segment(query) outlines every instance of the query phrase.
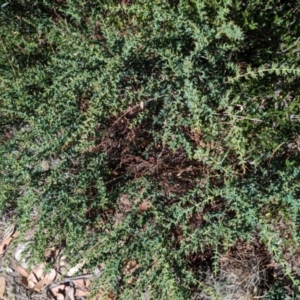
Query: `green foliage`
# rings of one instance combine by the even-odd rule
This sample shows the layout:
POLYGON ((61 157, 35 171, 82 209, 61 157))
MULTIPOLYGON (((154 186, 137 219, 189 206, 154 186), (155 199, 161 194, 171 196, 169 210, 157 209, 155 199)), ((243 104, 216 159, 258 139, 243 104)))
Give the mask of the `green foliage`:
POLYGON ((22 232, 35 227, 33 259, 42 259, 45 248, 51 246, 64 247, 74 262, 85 256, 90 267, 103 263, 105 267, 100 280, 101 285, 122 299, 132 299, 147 290, 153 299, 190 299, 193 290, 201 290, 201 267, 206 259, 214 257, 215 272, 218 271, 218 258, 241 237, 250 241, 256 234, 276 258, 281 259, 286 247, 293 250, 299 246, 299 149, 300 145, 299 50, 299 1, 251 1, 250 5, 242 1, 121 1, 38 1, 16 0, 2 5, 0 12, 0 68, 1 72, 0 121, 0 186, 0 207, 4 213, 14 210, 17 224, 22 232), (133 272, 125 272, 129 261, 136 261, 139 267, 133 272), (279 230, 279 222, 285 223, 287 235, 279 230), (145 211, 139 207, 143 203, 148 204, 145 211))

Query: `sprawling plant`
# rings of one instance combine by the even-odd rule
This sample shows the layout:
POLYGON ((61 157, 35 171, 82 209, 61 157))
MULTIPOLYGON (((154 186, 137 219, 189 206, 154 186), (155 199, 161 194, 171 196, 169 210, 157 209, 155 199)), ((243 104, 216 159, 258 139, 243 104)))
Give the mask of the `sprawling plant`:
POLYGON ((251 242, 254 238, 267 247, 276 261, 284 266, 287 274, 292 277, 291 272, 284 262, 283 253, 295 251, 299 245, 299 179, 300 115, 299 80, 300 46, 299 1, 244 1, 234 0, 210 1, 90 1, 86 0, 42 1, 16 0, 2 4, 0 12, 0 68, 1 72, 0 145, 0 205, 4 214, 11 212, 24 235, 28 228, 35 228, 35 234, 32 241, 34 258, 41 259, 46 247, 53 246, 63 248, 75 262, 85 257, 89 267, 103 264, 104 268, 99 282, 108 293, 112 292, 121 299, 134 299, 143 293, 152 299, 190 299, 193 293, 202 289, 205 267, 209 260, 214 266, 214 272, 218 273, 218 258, 241 238, 251 242))

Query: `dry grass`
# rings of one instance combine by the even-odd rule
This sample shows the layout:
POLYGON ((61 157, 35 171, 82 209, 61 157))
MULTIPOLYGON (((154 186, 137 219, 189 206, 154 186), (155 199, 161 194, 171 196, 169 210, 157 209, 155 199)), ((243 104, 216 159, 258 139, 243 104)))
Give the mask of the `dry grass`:
POLYGON ((211 300, 215 299, 230 300, 245 300, 264 299, 270 287, 269 286, 273 279, 272 274, 272 269, 270 266, 271 258, 266 248, 259 244, 254 244, 250 245, 245 243, 240 242, 234 247, 228 250, 227 253, 220 258, 220 269, 218 275, 216 276, 208 272, 203 285, 203 291, 194 300, 211 300))

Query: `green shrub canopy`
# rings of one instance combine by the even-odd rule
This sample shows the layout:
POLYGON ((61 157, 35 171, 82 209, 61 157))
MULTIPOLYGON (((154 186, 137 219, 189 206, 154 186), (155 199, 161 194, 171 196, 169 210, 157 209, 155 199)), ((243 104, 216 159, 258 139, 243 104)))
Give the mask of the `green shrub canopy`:
POLYGON ((4 214, 12 211, 21 232, 35 227, 33 259, 42 259, 44 251, 48 246, 63 247, 75 263, 85 257, 89 267, 103 263, 105 267, 99 281, 107 290, 111 290, 121 299, 134 299, 142 291, 149 291, 154 299, 190 299, 194 291, 201 290, 204 261, 212 260, 217 273, 219 256, 240 239, 251 241, 254 237, 267 246, 271 254, 280 262, 285 250, 299 247, 299 200, 300 100, 299 96, 300 28, 299 1, 230 1, 111 1, 66 0, 60 1, 33 1, 17 0, 3 4, 0 10, 1 42, 0 51, 1 88, 0 105, 0 206, 4 214), (134 272, 125 272, 129 260, 139 263, 134 272), (279 222, 285 223, 285 231, 279 230, 279 222))

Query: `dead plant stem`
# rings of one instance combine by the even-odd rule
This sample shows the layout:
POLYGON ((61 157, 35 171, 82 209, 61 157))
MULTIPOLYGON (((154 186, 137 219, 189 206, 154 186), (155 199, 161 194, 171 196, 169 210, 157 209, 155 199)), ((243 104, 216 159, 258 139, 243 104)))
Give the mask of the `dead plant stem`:
MULTIPOLYGON (((136 105, 129 109, 127 109, 127 111, 118 118, 112 125, 112 126, 114 125, 121 119, 129 113, 134 109, 140 106, 140 103, 136 105)), ((166 94, 153 98, 149 99, 145 101, 144 100, 144 104, 148 103, 152 101, 154 101, 158 99, 169 95, 167 94, 166 94)))
MULTIPOLYGON (((243 119, 253 121, 259 122, 263 122, 262 120, 254 118, 250 118, 238 115, 231 115, 239 119, 243 119)), ((212 113, 213 115, 224 116, 231 116, 230 114, 222 113, 212 113)))

